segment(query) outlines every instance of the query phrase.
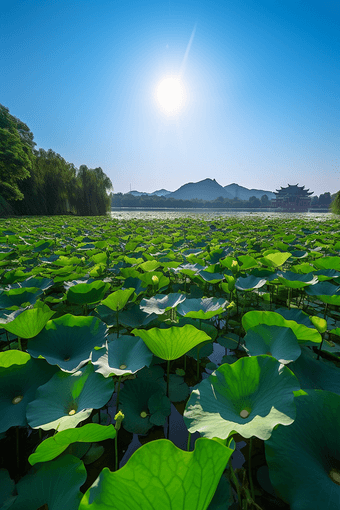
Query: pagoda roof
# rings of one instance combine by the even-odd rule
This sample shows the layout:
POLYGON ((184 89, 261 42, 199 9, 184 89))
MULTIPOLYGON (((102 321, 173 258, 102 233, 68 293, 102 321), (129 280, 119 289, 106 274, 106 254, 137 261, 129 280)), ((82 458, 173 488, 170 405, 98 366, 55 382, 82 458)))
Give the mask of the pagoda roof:
POLYGON ((292 196, 308 196, 313 194, 313 192, 309 192, 309 189, 305 189, 305 187, 304 186, 292 185, 288 184, 288 186, 286 187, 282 187, 281 185, 281 189, 274 192, 276 195, 287 196, 287 195, 292 196))

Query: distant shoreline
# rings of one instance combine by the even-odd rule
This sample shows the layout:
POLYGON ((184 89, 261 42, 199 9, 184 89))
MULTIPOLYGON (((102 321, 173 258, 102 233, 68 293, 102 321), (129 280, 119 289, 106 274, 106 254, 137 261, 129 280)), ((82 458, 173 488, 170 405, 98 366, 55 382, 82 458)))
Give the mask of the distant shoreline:
POLYGON ((111 211, 175 211, 189 211, 187 212, 196 211, 208 212, 211 211, 217 212, 219 211, 242 212, 261 212, 282 213, 282 212, 292 214, 321 213, 330 213, 331 211, 327 208, 319 208, 321 209, 312 208, 305 212, 278 211, 274 208, 229 208, 225 207, 215 208, 205 208, 201 207, 183 208, 159 207, 133 207, 111 207, 111 211))

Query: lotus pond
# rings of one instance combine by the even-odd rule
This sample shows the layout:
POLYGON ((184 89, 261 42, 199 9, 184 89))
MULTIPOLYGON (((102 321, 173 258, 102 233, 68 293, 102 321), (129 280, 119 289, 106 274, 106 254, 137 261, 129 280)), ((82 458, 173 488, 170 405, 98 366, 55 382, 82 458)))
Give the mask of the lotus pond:
POLYGON ((171 218, 92 218, 52 217, 1 219, 0 229, 0 510, 107 510, 111 509, 174 510, 278 509, 311 510, 340 508, 340 221, 332 215, 324 219, 293 217, 192 217, 171 218))

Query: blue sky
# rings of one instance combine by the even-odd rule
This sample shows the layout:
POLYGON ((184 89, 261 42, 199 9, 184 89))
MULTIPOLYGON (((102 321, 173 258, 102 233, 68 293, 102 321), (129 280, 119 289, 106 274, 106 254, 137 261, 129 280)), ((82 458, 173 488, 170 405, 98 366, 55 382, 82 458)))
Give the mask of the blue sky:
POLYGON ((318 195, 327 191, 334 193, 340 189, 340 119, 339 96, 340 3, 335 0, 227 0, 223 1, 163 0, 154 1, 138 0, 3 0, 0 21, 0 103, 28 125, 34 135, 37 148, 52 149, 77 167, 84 164, 91 168, 100 167, 111 178, 115 192, 127 192, 131 189, 150 192, 162 188, 173 191, 187 182, 195 182, 210 177, 224 186, 234 182, 246 187, 273 191, 288 184, 304 185, 318 195), (155 93, 157 85, 167 75, 180 73, 186 92, 184 108, 177 115, 167 116, 158 105, 155 93))

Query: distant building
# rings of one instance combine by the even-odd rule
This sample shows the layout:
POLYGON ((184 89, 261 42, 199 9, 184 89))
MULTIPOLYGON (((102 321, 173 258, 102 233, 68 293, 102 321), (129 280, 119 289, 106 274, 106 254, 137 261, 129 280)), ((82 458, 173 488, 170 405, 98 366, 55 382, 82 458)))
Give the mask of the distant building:
POLYGON ((282 185, 280 190, 275 190, 277 191, 273 193, 277 196, 272 201, 272 205, 277 211, 288 212, 307 212, 311 205, 311 199, 310 195, 314 194, 308 190, 303 188, 305 186, 300 187, 297 185, 289 185, 288 183, 288 187, 283 188, 282 185))

